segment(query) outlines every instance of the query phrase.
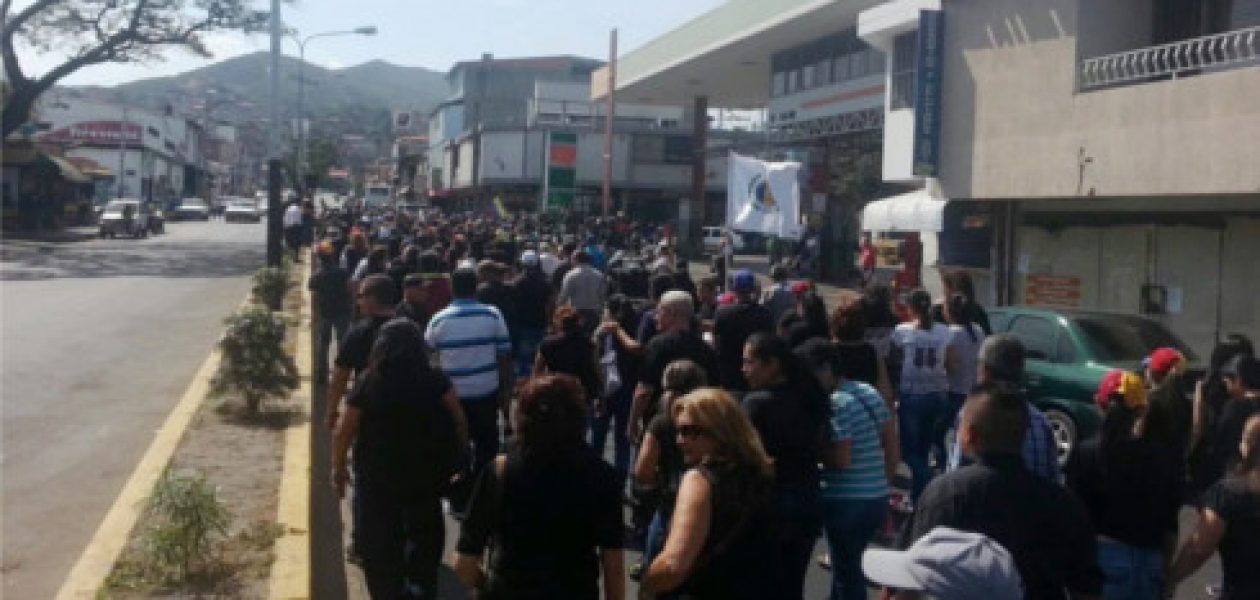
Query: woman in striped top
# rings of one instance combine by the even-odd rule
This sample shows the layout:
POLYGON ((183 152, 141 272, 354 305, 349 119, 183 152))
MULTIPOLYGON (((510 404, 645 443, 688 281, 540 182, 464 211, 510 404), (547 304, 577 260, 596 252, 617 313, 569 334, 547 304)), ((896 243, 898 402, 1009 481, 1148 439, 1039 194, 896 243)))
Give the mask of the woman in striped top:
POLYGON ((826 465, 822 473, 822 509, 825 531, 833 568, 831 600, 866 599, 865 581, 861 569, 862 553, 885 519, 888 505, 889 482, 900 460, 895 421, 881 395, 869 384, 846 379, 838 350, 833 343, 821 340, 812 340, 796 351, 825 389, 832 390, 830 426, 832 443, 837 446, 835 462, 826 465))

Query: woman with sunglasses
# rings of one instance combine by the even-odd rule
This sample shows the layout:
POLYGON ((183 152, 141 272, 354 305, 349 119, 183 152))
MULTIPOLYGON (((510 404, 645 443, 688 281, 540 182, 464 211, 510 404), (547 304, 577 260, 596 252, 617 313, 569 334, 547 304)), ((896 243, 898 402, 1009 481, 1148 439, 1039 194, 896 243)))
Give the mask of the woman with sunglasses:
POLYGON ((774 335, 763 333, 752 336, 745 345, 742 370, 751 390, 744 398, 742 404, 775 466, 774 535, 769 555, 775 559, 769 562, 776 580, 774 598, 788 600, 801 598, 806 570, 821 527, 819 461, 827 458, 831 446, 829 424, 830 407, 826 393, 794 354, 786 341, 774 335))
POLYGON ((772 465, 752 425, 740 406, 724 391, 714 388, 701 388, 677 400, 672 408, 678 444, 690 469, 683 475, 665 548, 651 564, 643 581, 643 590, 660 598, 687 598, 693 600, 760 600, 774 597, 770 572, 763 567, 769 546, 769 514, 772 495, 772 465))

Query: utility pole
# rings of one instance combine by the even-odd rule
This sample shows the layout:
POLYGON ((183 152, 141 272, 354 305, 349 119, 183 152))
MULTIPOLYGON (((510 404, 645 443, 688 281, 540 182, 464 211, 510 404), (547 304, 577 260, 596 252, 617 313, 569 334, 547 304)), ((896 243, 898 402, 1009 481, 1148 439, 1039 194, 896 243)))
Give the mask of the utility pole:
POLYGON ((126 139, 128 120, 128 107, 124 101, 122 108, 122 122, 119 127, 119 163, 118 172, 116 180, 116 193, 118 200, 123 197, 125 177, 125 167, 126 139))
POLYGON ((617 29, 613 28, 610 34, 610 40, 607 99, 603 163, 602 200, 602 216, 605 220, 609 217, 611 201, 612 158, 616 102, 615 98, 616 80, 617 45, 617 29))
POLYGON ((268 208, 266 234, 266 258, 268 266, 279 267, 282 262, 281 234, 282 224, 281 188, 283 184, 279 142, 280 112, 279 85, 281 46, 283 31, 281 12, 281 0, 271 0, 270 31, 271 43, 270 66, 270 109, 271 114, 268 147, 268 208))

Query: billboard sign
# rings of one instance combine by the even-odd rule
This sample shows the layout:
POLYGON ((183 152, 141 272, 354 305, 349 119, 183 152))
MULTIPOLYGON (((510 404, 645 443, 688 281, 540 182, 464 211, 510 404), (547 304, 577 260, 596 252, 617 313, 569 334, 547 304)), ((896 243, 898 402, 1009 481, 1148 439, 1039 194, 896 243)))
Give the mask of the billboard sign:
POLYGON ((75 143, 91 145, 116 145, 120 144, 137 145, 142 142, 142 128, 137 123, 113 121, 89 121, 71 124, 41 136, 41 141, 75 143))
POLYGON ((577 133, 553 131, 547 135, 547 166, 544 190, 544 209, 557 208, 567 208, 572 206, 576 195, 577 145, 577 133))
POLYGON ((915 124, 913 155, 913 175, 921 177, 934 177, 938 175, 943 64, 944 13, 939 10, 921 10, 917 41, 915 124))

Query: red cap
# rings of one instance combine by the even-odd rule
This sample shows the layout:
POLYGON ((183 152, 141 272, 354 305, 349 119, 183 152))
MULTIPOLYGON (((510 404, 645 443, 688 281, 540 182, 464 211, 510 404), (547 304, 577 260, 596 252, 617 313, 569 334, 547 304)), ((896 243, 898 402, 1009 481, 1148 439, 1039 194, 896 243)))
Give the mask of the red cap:
POLYGON ((807 292, 811 289, 811 285, 809 281, 797 281, 792 283, 790 289, 792 293, 797 294, 803 294, 807 292))
POLYGON ((717 297, 717 303, 723 306, 733 304, 735 303, 737 299, 736 295, 732 292, 726 292, 717 297))
POLYGON ((1168 373, 1180 363, 1184 361, 1184 357, 1175 349, 1167 347, 1162 347, 1155 350, 1149 357, 1149 369, 1154 373, 1162 375, 1168 373))

